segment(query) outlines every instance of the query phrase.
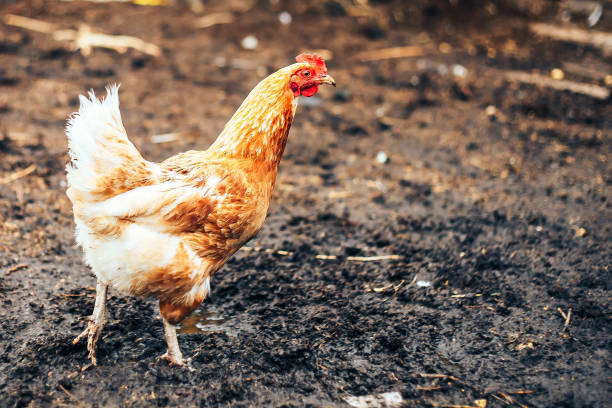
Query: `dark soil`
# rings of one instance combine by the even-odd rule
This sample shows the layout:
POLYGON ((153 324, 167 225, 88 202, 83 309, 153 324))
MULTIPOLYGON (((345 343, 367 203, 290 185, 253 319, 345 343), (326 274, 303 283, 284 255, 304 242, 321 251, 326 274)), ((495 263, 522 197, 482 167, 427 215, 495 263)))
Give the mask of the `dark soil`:
MULTIPOLYGON (((612 108, 609 101, 505 81, 505 70, 548 73, 568 62, 603 74, 599 77, 566 69, 566 79, 600 84, 612 70, 612 60, 597 48, 550 41, 530 35, 527 26, 534 20, 559 23, 555 5, 533 9, 520 2, 373 1, 369 10, 348 1, 255 2, 230 0, 205 4, 205 12, 232 11, 235 23, 200 29, 191 28, 198 16, 182 3, 164 7, 55 1, 1 2, 0 15, 15 13, 73 29, 83 22, 104 33, 132 35, 162 46, 164 55, 155 59, 132 49, 123 54, 98 48, 87 58, 45 34, 0 24, 0 303, 0 406, 199 406, 316 407, 347 406, 346 397, 400 392, 404 406, 476 406, 499 407, 605 407, 611 400, 611 165, 612 108), (154 299, 137 299, 110 291, 108 323, 100 343, 97 368, 89 366, 84 344, 71 345, 92 310, 95 280, 74 243, 72 209, 65 193, 66 142, 63 130, 67 116, 78 107, 77 95, 91 88, 101 95, 106 83, 121 82, 122 115, 130 137, 149 160, 161 160, 182 150, 206 148, 252 87, 267 74, 290 63, 300 51, 330 49, 329 70, 339 85, 301 102, 281 168, 269 217, 262 231, 213 278, 212 295, 184 325, 178 340, 193 370, 171 367, 156 358, 166 350, 163 330, 154 299), (423 46, 423 57, 363 62, 358 52, 405 45, 423 46), (171 143, 152 143, 150 136, 179 131, 187 135, 171 143), (242 50, 240 40, 250 33, 260 39, 257 51, 242 50), (37 169, 15 181, 4 177, 34 164, 37 169), (288 9, 294 21, 281 27, 276 14, 288 9), (395 259, 364 261, 354 257, 396 255, 395 259), (456 63, 468 70, 465 78, 452 74, 456 63), (387 164, 375 161, 379 150, 389 155, 387 164)), ((595 29, 611 30, 610 12, 595 29)))

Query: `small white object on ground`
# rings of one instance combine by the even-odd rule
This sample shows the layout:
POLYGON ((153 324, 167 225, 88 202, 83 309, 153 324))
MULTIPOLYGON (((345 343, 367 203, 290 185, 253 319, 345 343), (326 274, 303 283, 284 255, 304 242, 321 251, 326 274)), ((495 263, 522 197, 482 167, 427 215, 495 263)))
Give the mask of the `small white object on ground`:
POLYGON ((463 66, 458 64, 454 64, 452 67, 452 71, 453 75, 457 77, 464 78, 467 76, 468 72, 468 70, 463 66))
POLYGON ((242 39, 241 44, 244 49, 251 50, 255 50, 258 46, 258 40, 255 36, 251 35, 247 36, 242 39))
POLYGON ((429 287, 431 284, 431 282, 423 280, 420 280, 416 282, 416 284, 417 286, 422 288, 429 287))
POLYGON ((389 158, 387 154, 383 151, 379 151, 377 154, 376 159, 377 162, 381 164, 384 164, 389 162, 389 158))
POLYGON ((603 14, 603 7, 601 4, 597 3, 593 9, 592 13, 587 17, 587 22, 589 26, 590 27, 591 27, 595 26, 600 19, 603 14))
POLYGON ((290 13, 286 11, 283 11, 278 14, 278 18, 281 24, 283 25, 287 25, 291 24, 292 20, 292 17, 290 13))
POLYGON ((343 398, 351 407, 358 408, 392 408, 401 406, 403 402, 403 398, 399 392, 388 392, 376 395, 356 396, 348 396, 343 398))

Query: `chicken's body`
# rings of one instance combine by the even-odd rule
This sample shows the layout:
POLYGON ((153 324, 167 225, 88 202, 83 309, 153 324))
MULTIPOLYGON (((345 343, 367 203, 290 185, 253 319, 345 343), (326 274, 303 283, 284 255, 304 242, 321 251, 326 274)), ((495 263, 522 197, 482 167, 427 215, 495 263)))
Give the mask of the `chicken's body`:
POLYGON ((97 339, 104 323, 106 290, 109 285, 125 293, 158 298, 169 348, 166 358, 176 364, 183 364, 174 326, 200 305, 210 290, 210 278, 235 252, 258 232, 265 220, 279 164, 297 105, 297 95, 312 96, 312 88, 321 83, 334 83, 315 57, 306 56, 307 60, 282 69, 266 78, 255 87, 228 123, 214 144, 207 151, 190 151, 176 155, 161 163, 145 161, 128 139, 121 121, 116 87, 109 88, 107 98, 99 102, 92 93, 89 99, 82 97, 80 111, 70 120, 67 131, 72 162, 67 169, 69 186, 68 193, 74 207, 77 241, 84 250, 86 260, 98 278, 96 306, 88 327, 75 341, 87 334, 89 351, 94 365, 97 339), (303 88, 296 75, 310 70, 311 83, 303 88), (312 79, 319 81, 312 85, 312 79))

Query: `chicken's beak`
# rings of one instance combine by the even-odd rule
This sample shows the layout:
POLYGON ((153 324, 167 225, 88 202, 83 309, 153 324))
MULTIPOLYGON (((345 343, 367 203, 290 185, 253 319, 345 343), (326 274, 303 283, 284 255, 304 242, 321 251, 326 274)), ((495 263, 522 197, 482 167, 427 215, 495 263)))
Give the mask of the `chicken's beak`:
POLYGON ((323 76, 319 77, 318 82, 320 84, 327 84, 336 87, 336 85, 335 81, 331 76, 327 75, 321 75, 323 76))

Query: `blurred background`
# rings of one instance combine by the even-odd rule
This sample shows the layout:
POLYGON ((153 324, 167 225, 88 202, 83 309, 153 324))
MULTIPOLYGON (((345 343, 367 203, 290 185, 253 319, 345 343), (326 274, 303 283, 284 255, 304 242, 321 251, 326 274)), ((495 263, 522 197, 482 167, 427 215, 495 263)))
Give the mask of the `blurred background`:
POLYGON ((44 401, 55 406, 75 403, 118 405, 171 404, 182 399, 195 405, 288 406, 346 406, 348 397, 398 392, 401 406, 604 406, 610 398, 610 230, 612 42, 612 3, 608 0, 413 0, 251 0, 4 1, 0 1, 0 244, 1 340, 9 351, 0 358, 0 395, 15 406, 44 401), (212 302, 223 323, 212 337, 187 331, 181 341, 201 376, 179 375, 159 366, 144 350, 163 347, 160 324, 148 329, 156 315, 154 303, 113 296, 110 308, 123 325, 110 324, 99 371, 80 373, 84 351, 67 346, 92 304, 92 279, 74 243, 71 205, 65 195, 66 117, 78 108, 78 95, 93 89, 100 97, 108 83, 120 83, 121 112, 128 135, 147 159, 158 161, 183 150, 207 148, 251 89, 267 75, 288 64, 302 51, 321 54, 339 87, 322 89, 315 97, 301 99, 277 181, 269 218, 262 232, 215 277, 212 302), (145 347, 127 348, 138 338, 145 347))

